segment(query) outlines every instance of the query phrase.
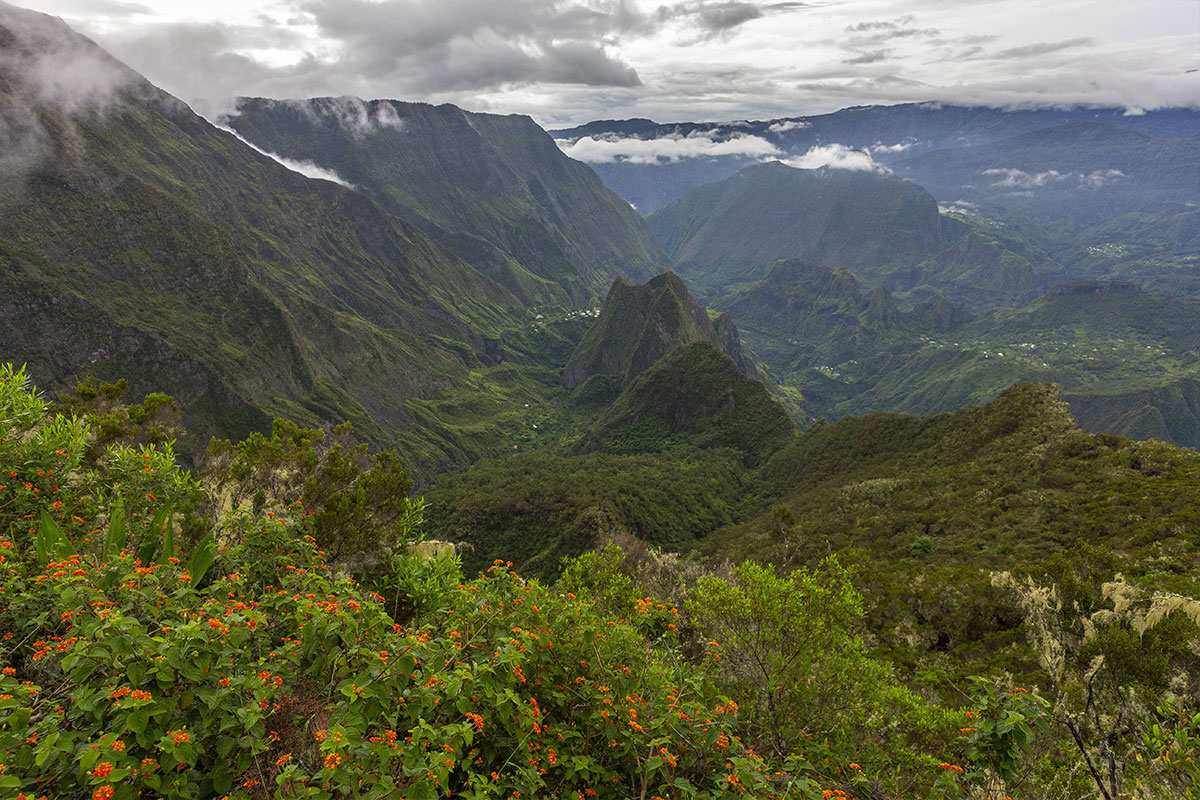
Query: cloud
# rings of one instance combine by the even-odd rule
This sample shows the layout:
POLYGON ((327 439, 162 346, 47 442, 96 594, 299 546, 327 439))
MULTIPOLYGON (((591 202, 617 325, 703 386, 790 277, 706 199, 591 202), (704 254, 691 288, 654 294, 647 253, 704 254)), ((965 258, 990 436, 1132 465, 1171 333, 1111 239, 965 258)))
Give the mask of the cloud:
POLYGON ((746 134, 736 134, 721 138, 716 130, 693 132, 687 135, 675 134, 652 139, 643 139, 610 135, 584 137, 576 140, 558 140, 559 147, 570 157, 590 163, 607 163, 624 162, 638 164, 672 163, 685 159, 725 156, 737 156, 760 159, 781 154, 779 149, 762 137, 746 134))
POLYGON ((115 98, 119 90, 138 82, 138 77, 95 45, 70 30, 61 20, 37 13, 6 7, 0 25, 12 33, 14 39, 0 50, 0 68, 17 73, 23 90, 31 92, 35 100, 67 114, 85 111, 103 111, 115 98))
POLYGON ((394 76, 406 82, 435 87, 475 88, 510 83, 540 82, 594 86, 635 86, 641 83, 634 69, 611 55, 603 42, 616 35, 631 32, 645 25, 645 17, 621 0, 603 0, 587 5, 551 3, 534 0, 305 0, 299 4, 323 35, 341 44, 337 68, 376 78, 394 76))
POLYGON ((950 214, 950 213, 974 216, 978 215, 978 206, 974 203, 962 200, 958 200, 945 205, 938 205, 938 212, 941 214, 950 214))
POLYGON ((21 191, 27 175, 52 154, 54 149, 68 146, 77 134, 75 119, 84 114, 103 114, 126 91, 149 88, 133 73, 88 40, 70 30, 61 20, 0 3, 0 186, 7 191, 21 191), (55 131, 46 130, 52 114, 55 131))
POLYGON ((915 19, 913 15, 905 15, 894 19, 866 21, 844 27, 845 32, 854 34, 850 41, 857 44, 876 43, 903 38, 927 38, 940 35, 941 31, 936 28, 921 28, 914 25, 915 19))
POLYGON ((1011 168, 993 168, 984 170, 983 175, 999 178, 992 183, 993 186, 1004 187, 1023 188, 1038 187, 1061 181, 1069 177, 1070 173, 1063 173, 1057 170, 1051 170, 1043 172, 1029 173, 1019 169, 1011 168))
MULTIPOLYGON (((1051 170, 1040 172, 1029 172, 1012 168, 994 168, 983 171, 984 175, 999 178, 993 182, 992 186, 1026 190, 1061 183, 1075 177, 1080 188, 1098 189, 1110 182, 1127 177, 1121 170, 1112 168, 1095 170, 1089 173, 1064 172, 1057 170, 1051 170)), ((1032 193, 1025 191, 1016 194, 1027 195, 1032 193)))
POLYGON ((811 123, 804 120, 796 119, 786 119, 773 122, 767 128, 767 133, 780 134, 795 130, 803 129, 811 127, 811 123))
MULTIPOLYGON (((171 92, 191 102, 205 97, 213 107, 236 95, 309 97, 319 95, 433 99, 451 93, 455 101, 483 92, 509 92, 522 86, 640 87, 638 72, 613 52, 612 42, 647 25, 647 18, 621 0, 595 0, 588 5, 523 0, 289 0, 298 13, 281 18, 263 17, 245 22, 157 22, 124 26, 104 32, 103 41, 119 56, 171 92)), ((468 101, 464 104, 478 109, 484 102, 468 101)))
POLYGON ((890 173, 889 169, 875 162, 868 151, 849 147, 838 143, 827 145, 814 146, 801 156, 782 161, 786 165, 801 169, 818 169, 823 167, 856 171, 872 171, 882 173, 890 173))
POLYGON ((734 0, 726 0, 721 2, 704 2, 689 4, 692 9, 690 13, 695 14, 701 27, 715 33, 727 31, 737 27, 749 21, 761 18, 765 14, 756 4, 734 0))
POLYGON ((159 0, 17 0, 63 14, 152 81, 190 102, 242 95, 281 97, 344 96, 451 102, 471 109, 533 114, 544 125, 564 127, 599 118, 714 119, 807 117, 847 106, 937 100, 955 104, 1012 107, 1101 105, 1150 110, 1172 106, 1200 107, 1200 73, 1196 73, 1195 3, 1182 0, 1142 0, 1136 13, 1108 0, 1073 0, 1068 5, 1017 0, 908 0, 904 3, 850 3, 843 0, 427 0, 249 0, 192 5, 159 0), (887 8, 904 7, 906 15, 879 16, 887 8))
POLYGON ((684 22, 699 30, 699 36, 686 40, 683 44, 694 45, 717 37, 726 36, 746 23, 763 18, 769 14, 785 13, 813 7, 811 3, 782 1, 765 3, 740 0, 689 0, 672 5, 660 5, 654 13, 654 20, 659 26, 675 22, 684 22))
POLYGON ((1079 174, 1081 186, 1089 188, 1097 189, 1110 182, 1117 179, 1126 177, 1122 170, 1110 168, 1108 169, 1096 170, 1087 174, 1079 174))
POLYGON ((344 96, 274 101, 254 98, 241 100, 229 117, 235 117, 248 103, 277 103, 300 112, 319 125, 330 122, 358 139, 385 130, 402 131, 405 124, 394 103, 385 100, 367 101, 354 97, 344 96))
POLYGON ((257 152, 275 161, 290 170, 311 179, 331 181, 347 188, 356 189, 354 185, 340 177, 336 172, 322 167, 309 160, 301 161, 290 159, 262 149, 243 137, 234 130, 224 125, 217 125, 218 128, 232 135, 241 142, 257 152))
POLYGON ((858 54, 852 57, 843 59, 842 63, 854 65, 855 64, 871 64, 886 60, 891 56, 892 51, 886 47, 869 51, 859 51, 858 54))
POLYGON ((1055 53, 1065 50, 1091 46, 1095 43, 1095 39, 1091 37, 1080 37, 1056 42, 1038 43, 1022 46, 1009 48, 983 56, 990 59, 1010 60, 1025 59, 1055 53))
POLYGON ((917 144, 916 140, 910 140, 893 144, 885 145, 879 142, 869 148, 870 153, 897 153, 906 151, 917 144))

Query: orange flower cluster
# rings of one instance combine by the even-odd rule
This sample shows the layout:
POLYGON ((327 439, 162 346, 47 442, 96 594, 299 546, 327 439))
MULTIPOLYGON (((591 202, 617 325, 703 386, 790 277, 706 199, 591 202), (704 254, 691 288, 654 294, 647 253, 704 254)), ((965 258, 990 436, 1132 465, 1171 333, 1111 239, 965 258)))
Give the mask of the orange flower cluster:
POLYGON ((949 769, 958 773, 963 773, 964 769, 960 766, 950 764, 946 762, 943 762, 938 765, 939 768, 949 769))

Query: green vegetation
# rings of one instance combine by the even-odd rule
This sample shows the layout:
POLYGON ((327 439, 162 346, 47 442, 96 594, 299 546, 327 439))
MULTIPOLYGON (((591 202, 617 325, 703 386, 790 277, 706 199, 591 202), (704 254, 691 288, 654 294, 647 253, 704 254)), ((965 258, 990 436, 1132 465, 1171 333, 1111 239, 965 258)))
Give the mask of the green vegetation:
MULTIPOLYGON (((656 214, 675 256, 750 327, 757 355, 794 413, 838 416, 871 406, 949 412, 927 418, 884 412, 797 427, 759 381, 728 313, 701 308, 672 272, 636 286, 618 277, 602 310, 593 296, 621 270, 646 271, 659 256, 634 214, 525 120, 398 103, 246 101, 238 120, 263 145, 343 171, 360 191, 302 178, 218 131, 130 72, 103 113, 48 107, 21 61, 49 47, 109 57, 53 20, 13 9, 0 25, 0 113, 46 135, 0 195, 0 312, 10 324, 9 351, 63 394, 52 408, 10 364, 0 369, 0 794, 22 798, 370 797, 877 800, 1189 799, 1200 791, 1200 514, 1194 503, 1200 460, 1196 451, 1079 430, 1066 399, 1094 426, 1197 442, 1200 432, 1197 307, 1108 280, 1063 285, 1025 307, 973 313, 946 295, 976 304, 1033 297, 1048 280, 1152 269, 1162 285, 1187 285, 1190 210, 1155 220, 1102 207, 1109 178, 1153 195, 1154 174, 1099 174, 1092 218, 1071 220, 1073 234, 1105 238, 1082 258, 1069 243, 1042 252, 1026 230, 971 216, 939 216, 932 195, 893 177, 759 165, 656 214), (773 258, 794 251, 864 273, 883 285, 865 294, 850 271, 773 258), (372 131, 349 131, 339 113, 351 108, 372 131), (404 463, 461 470, 412 477, 404 463), (1016 381, 1056 375, 1065 387, 1016 381)), ((1064 169, 1083 170, 1093 144, 1136 162, 1138 136, 1081 126, 1033 136, 1064 169)), ((1188 164, 1194 145, 1179 139, 1150 149, 1188 164)), ((947 157, 960 173, 980 151, 947 157)))
POLYGON ((421 229, 527 303, 579 304, 589 302, 619 274, 642 280, 661 270, 663 259, 652 235, 629 205, 607 189, 590 169, 564 156, 550 137, 526 116, 471 113, 450 105, 435 106, 389 100, 365 101, 346 97, 285 101, 243 97, 227 123, 260 148, 331 169, 397 216, 418 222, 421 229))
MULTIPOLYGON (((875 778, 850 756, 886 759, 883 749, 844 739, 784 743, 785 720, 768 720, 753 690, 743 688, 737 636, 725 651, 712 639, 734 602, 715 590, 695 593, 684 611, 644 595, 619 571, 620 553, 611 547, 572 564, 557 591, 523 580, 502 561, 472 580, 445 554, 428 559, 399 547, 421 521, 418 503, 393 519, 369 569, 329 560, 316 543, 313 510, 285 497, 216 511, 201 539, 180 544, 171 511, 177 499, 202 489, 175 465, 169 447, 109 445, 94 468, 84 463, 89 428, 73 418, 51 417, 20 371, 0 370, 0 470, 12 477, 0 490, 0 568, 5 576, 0 617, 0 787, 12 794, 130 798, 146 793, 169 798, 220 795, 234 797, 537 796, 730 798, 743 796, 805 800, 879 781, 935 786, 934 797, 952 796, 958 785, 930 756, 911 751, 875 778), (780 744, 759 754, 750 743, 763 740, 780 744)), ((784 615, 796 602, 821 615, 827 650, 807 651, 808 665, 855 694, 869 676, 870 692, 854 710, 895 730, 925 730, 930 746, 957 747, 945 718, 890 681, 887 669, 866 659, 851 626, 859 603, 841 568, 832 562, 796 581, 784 615)), ((233 446, 237 456, 290 473, 289 453, 312 451, 297 429, 284 426, 270 439, 233 446)), ((344 475, 321 467, 312 473, 333 487, 344 475)), ((748 566, 742 580, 766 580, 769 574, 748 566)))
POLYGON ((464 472, 440 477, 425 493, 428 531, 432 538, 469 544, 463 555, 464 567, 472 572, 499 557, 514 561, 521 571, 550 579, 558 573, 561 557, 579 555, 622 531, 663 549, 687 552, 695 547, 701 537, 742 517, 747 496, 754 488, 747 484, 739 452, 718 450, 639 455, 590 454, 570 457, 545 453, 532 453, 482 461, 464 472))
POLYGON ((651 214, 646 220, 676 268, 702 296, 712 299, 744 290, 763 279, 778 259, 796 259, 849 270, 869 282, 905 292, 929 287, 973 304, 998 304, 1030 299, 1060 267, 1038 251, 1011 237, 998 237, 976 225, 940 214, 934 197, 916 184, 890 175, 838 169, 802 170, 774 162, 750 166, 720 182, 695 188, 674 203, 651 214))
POLYGON ((682 280, 675 273, 667 272, 639 286, 622 279, 614 282, 596 321, 583 336, 563 371, 563 382, 569 390, 581 387, 578 393, 580 402, 594 398, 610 402, 613 398, 596 391, 595 381, 588 387, 588 380, 601 377, 613 387, 626 385, 678 346, 695 342, 707 342, 733 359, 738 369, 752 377, 756 370, 742 354, 737 330, 728 314, 713 313, 696 303, 682 280))
POLYGON ((1195 320, 1200 313, 1196 303, 1143 292, 1133 285, 1115 282, 1088 282, 1060 285, 1040 299, 1016 309, 996 308, 977 316, 937 294, 906 309, 882 287, 866 296, 851 273, 783 260, 758 286, 719 302, 738 319, 749 349, 761 360, 770 379, 803 395, 799 405, 807 415, 835 417, 878 409, 928 414, 989 402, 1017 381, 1028 380, 1059 382, 1082 425, 1089 430, 1156 438, 1190 446, 1200 445, 1200 413, 1195 386, 1200 373, 1195 320))
MULTIPOLYGON (((995 796, 1102 796, 1087 762, 1113 792, 1111 776, 1139 797, 1182 797, 1193 779, 1170 759, 1185 759, 1200 701, 1197 657, 1200 538, 1192 488, 1200 477, 1200 458, 1193 450, 1079 431, 1055 387, 1021 384, 986 406, 930 417, 878 414, 813 425, 755 469, 727 456, 722 474, 711 465, 720 450, 686 473, 679 449, 652 456, 527 457, 474 468, 430 491, 432 525, 442 539, 461 535, 474 546, 474 561, 508 554, 545 574, 555 556, 614 539, 626 552, 624 571, 652 593, 721 602, 725 633, 712 638, 758 653, 724 676, 738 702, 749 697, 760 715, 773 705, 804 709, 811 700, 772 694, 794 683, 762 673, 783 643, 807 637, 809 631, 751 638, 745 613, 763 614, 763 631, 786 630, 793 616, 763 597, 790 598, 800 590, 778 589, 743 601, 712 582, 729 578, 729 591, 815 567, 832 552, 847 567, 863 609, 860 678, 876 668, 893 671, 918 697, 952 706, 973 703, 975 717, 957 721, 970 740, 962 758, 981 767, 972 780, 995 796), (713 502, 720 497, 732 522, 707 536, 713 502), (776 565, 772 571, 729 571, 728 561, 776 565), (644 550, 647 543, 692 556, 685 561, 644 550), (1166 721, 1172 703, 1188 709, 1184 723, 1166 721), (1017 687, 1039 687, 1043 701, 1027 700, 1017 687), (970 693, 970 675, 995 676, 970 693)), ((859 692, 856 702, 903 717, 905 742, 928 741, 921 725, 935 725, 895 684, 878 697, 859 692)), ((836 572, 823 566, 821 585, 831 590, 836 572)), ((838 733, 853 726, 838 716, 838 733)))
POLYGON ((568 160, 529 119, 470 115, 451 107, 387 105, 369 114, 430 126, 428 159, 412 158, 413 136, 362 140, 362 147, 392 168, 369 171, 422 199, 417 206, 387 203, 387 193, 359 192, 294 173, 205 121, 60 22, 13 9, 0 26, 9 58, 0 67, 0 113, 29 127, 39 140, 0 195, 0 311, 12 329, 4 359, 27 364, 48 390, 127 380, 134 393, 165 392, 174 397, 191 438, 177 441, 186 458, 198 457, 211 435, 237 439, 268 430, 277 415, 307 426, 334 425, 346 420, 374 447, 399 449, 411 462, 434 468, 460 467, 515 443, 523 403, 566 410, 556 375, 584 332, 578 315, 618 274, 647 275, 657 268, 659 252, 640 219, 583 166, 568 160), (109 62, 117 85, 102 112, 55 108, 40 92, 27 63, 49 48, 109 62), (467 177, 485 163, 493 179, 467 177), (419 163, 428 172, 396 175, 419 163))
POLYGON ((733 360, 703 341, 677 347, 632 381, 595 423, 579 445, 580 449, 619 453, 662 452, 683 446, 738 449, 748 465, 758 464, 786 444, 797 428, 783 407, 771 398, 764 385, 741 374, 733 360))

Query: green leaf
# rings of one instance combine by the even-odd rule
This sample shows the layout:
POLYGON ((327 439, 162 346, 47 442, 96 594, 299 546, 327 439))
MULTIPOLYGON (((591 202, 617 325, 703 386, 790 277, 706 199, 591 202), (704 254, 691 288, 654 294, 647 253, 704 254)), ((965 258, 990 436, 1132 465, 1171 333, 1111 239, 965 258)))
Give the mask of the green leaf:
POLYGON ((159 564, 167 564, 169 559, 176 556, 176 549, 173 534, 173 526, 170 522, 166 520, 165 509, 155 516, 154 525, 155 529, 161 529, 163 524, 158 521, 159 516, 164 516, 165 530, 163 537, 163 544, 162 553, 159 560, 159 564))
POLYGON ((125 546, 127 529, 125 509, 122 500, 118 497, 111 510, 111 518, 104 551, 107 558, 116 557, 125 546))
POLYGON ((46 510, 42 508, 41 512, 37 544, 39 559, 46 562, 54 558, 59 558, 76 554, 76 550, 46 510))
POLYGON ((138 708, 132 712, 126 722, 127 728, 139 734, 145 731, 149 721, 149 714, 147 709, 143 708, 138 708))
POLYGON ((232 786, 232 776, 224 771, 219 769, 212 774, 213 789, 219 794, 223 795, 228 794, 232 786))
POLYGON ((137 556, 144 566, 151 563, 162 539, 163 526, 170 511, 170 504, 168 503, 156 514, 147 530, 141 547, 137 556))
POLYGON ((410 787, 406 795, 407 800, 437 800, 437 794, 433 786, 432 782, 427 779, 423 779, 410 787))
POLYGON ((188 564, 188 571, 192 578, 192 586, 198 585, 212 566, 215 556, 215 539, 211 532, 197 546, 188 564))

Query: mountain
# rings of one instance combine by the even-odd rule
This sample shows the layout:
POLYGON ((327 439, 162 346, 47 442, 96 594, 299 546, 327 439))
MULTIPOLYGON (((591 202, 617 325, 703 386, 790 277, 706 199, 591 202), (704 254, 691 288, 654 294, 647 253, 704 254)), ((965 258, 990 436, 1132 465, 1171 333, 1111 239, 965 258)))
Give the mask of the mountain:
POLYGON ((1099 122, 1077 121, 998 140, 939 150, 898 161, 893 165, 898 174, 916 180, 941 200, 979 209, 982 213, 1068 219, 1077 225, 1094 225, 1123 214, 1177 212, 1200 203, 1200 136, 1161 138, 1099 122))
POLYGON ((1031 298, 1057 266, 1040 254, 1016 244, 1012 250, 971 223, 940 215, 935 198, 915 183, 875 171, 836 169, 796 169, 777 161, 748 167, 723 181, 695 188, 674 203, 651 214, 646 220, 683 277, 714 296, 743 288, 764 276, 777 259, 799 259, 827 266, 845 268, 869 283, 887 285, 892 291, 922 288, 981 303, 1012 302, 1031 298))
POLYGON ((635 378, 589 430, 577 449, 585 452, 638 453, 668 451, 684 446, 707 448, 728 448, 738 451, 747 465, 756 465, 784 446, 797 429, 783 406, 773 399, 761 383, 743 374, 733 360, 706 341, 696 341, 675 348, 635 378))
MULTIPOLYGON (((236 435, 264 427, 275 414, 306 422, 352 421, 367 438, 381 444, 415 425, 411 403, 462 384, 469 373, 505 357, 500 338, 521 306, 513 294, 371 200, 331 182, 303 177, 213 126, 54 18, 6 6, 0 21, 0 107, 5 165, 0 205, 0 312, 10 328, 0 358, 29 364, 30 372, 49 390, 65 388, 86 374, 129 378, 135 391, 161 390, 175 395, 200 443, 213 433, 236 435)), ((429 434, 435 459, 438 434, 429 434)))
POLYGON ((755 367, 742 353, 737 329, 729 315, 711 312, 695 303, 680 277, 668 271, 639 286, 622 279, 614 282, 596 321, 582 338, 563 371, 563 382, 581 404, 611 401, 631 381, 677 347, 697 341, 707 342, 731 358, 739 371, 751 377, 756 375, 755 367))
POLYGON ((588 303, 618 275, 642 281, 661 270, 663 256, 638 215, 600 181, 590 168, 565 156, 550 137, 527 116, 472 113, 453 106, 341 97, 300 100, 241 99, 225 123, 255 145, 289 159, 311 163, 333 172, 391 212, 411 222, 526 302, 578 304, 588 303))
MULTIPOLYGON (((790 358, 795 359, 802 351, 824 363, 840 363, 862 353, 878 341, 886 328, 894 327, 898 311, 887 289, 878 288, 868 297, 864 295, 857 280, 848 270, 833 270, 798 260, 779 261, 764 280, 747 290, 726 300, 727 310, 738 319, 758 330, 768 331, 797 345, 790 358)), ((759 354, 770 363, 775 350, 768 347, 759 354)))
POLYGON ((1064 272, 1080 279, 1112 279, 1135 282, 1148 291, 1200 299, 1200 214, 1200 208, 1188 207, 1155 213, 1135 212, 1120 215, 1092 225, 1063 222, 1023 220, 1022 226, 1044 243, 1049 255, 1064 266, 1064 272))
MULTIPOLYGON (((835 145, 868 150, 873 160, 891 168, 904 159, 944 149, 981 145, 1075 123, 1096 123, 1158 139, 1185 139, 1200 134, 1200 111, 1191 108, 1162 109, 1139 114, 1118 108, 1087 108, 1010 110, 978 106, 958 106, 939 103, 914 103, 889 106, 850 107, 829 114, 758 121, 657 123, 646 119, 597 121, 573 128, 550 131, 566 151, 588 157, 603 181, 646 214, 676 200, 693 187, 722 179, 765 157, 799 157, 814 148, 835 145), (681 155, 678 148, 663 147, 661 157, 624 156, 620 147, 587 147, 595 142, 611 145, 626 139, 663 142, 690 139, 692 146, 681 155), (713 155, 716 149, 704 143, 723 143, 723 155, 713 155)), ((948 203, 956 198, 934 192, 940 201, 948 203)), ((924 186, 923 175, 910 175, 924 186)))
POLYGON ((831 417, 881 410, 930 415, 990 401, 1017 381, 1055 381, 1085 430, 1156 438, 1193 447, 1200 446, 1195 384, 1200 375, 1199 303, 1147 292, 1128 282, 1098 281, 1063 284, 1018 309, 995 308, 978 315, 942 296, 933 296, 904 311, 883 286, 867 293, 851 273, 796 261, 781 261, 761 283, 717 303, 738 320, 742 336, 769 376, 769 383, 796 393, 806 414, 831 417))

